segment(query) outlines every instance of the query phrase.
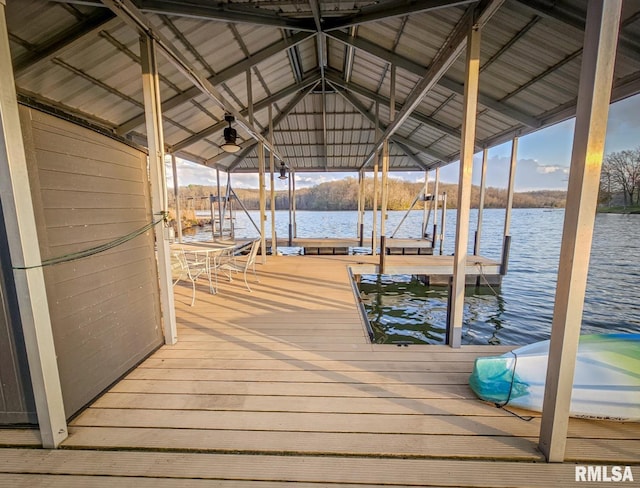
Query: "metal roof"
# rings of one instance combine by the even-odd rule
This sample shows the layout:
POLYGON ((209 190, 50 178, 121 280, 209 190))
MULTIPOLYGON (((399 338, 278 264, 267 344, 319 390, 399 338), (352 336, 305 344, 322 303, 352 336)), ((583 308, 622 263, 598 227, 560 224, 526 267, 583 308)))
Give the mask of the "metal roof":
MULTIPOLYGON (((122 5, 136 6, 166 43, 180 53, 185 62, 218 90, 228 107, 247 117, 249 100, 246 73, 250 72, 255 131, 268 138, 269 106, 273 109, 275 147, 287 165, 300 171, 358 171, 371 153, 380 133, 390 124, 391 66, 396 70, 395 85, 396 112, 415 100, 414 88, 429 76, 429 69, 439 62, 469 9, 487 13, 482 33, 481 66, 476 148, 488 147, 575 116, 587 1, 577 0, 424 0, 420 1, 392 0, 124 0, 8 0, 7 19, 17 89, 21 100, 83 121, 114 135, 144 145, 145 131, 140 62, 139 33, 114 13, 122 5)), ((225 107, 197 88, 170 60, 158 55, 166 149, 182 157, 226 171, 257 172, 256 142, 240 124, 237 128, 243 150, 233 156, 222 151, 225 107)), ((391 137, 390 166, 392 170, 423 170, 458 160, 464 84, 464 54, 459 51, 446 71, 429 90, 391 137)), ((640 92, 640 0, 625 0, 621 25, 612 101, 640 92)))

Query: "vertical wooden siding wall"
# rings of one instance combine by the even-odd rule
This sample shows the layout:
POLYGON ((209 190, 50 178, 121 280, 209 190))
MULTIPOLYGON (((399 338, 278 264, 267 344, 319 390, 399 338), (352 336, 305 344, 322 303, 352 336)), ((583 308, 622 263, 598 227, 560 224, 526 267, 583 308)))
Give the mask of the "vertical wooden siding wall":
MULTIPOLYGON (((149 231, 124 244, 93 256, 44 268, 55 345, 60 373, 66 415, 70 417, 162 343, 162 330, 153 231, 149 231)), ((119 142, 87 129, 27 107, 21 107, 20 112, 41 252, 43 260, 95 247, 139 229, 152 220, 146 154, 119 142)))

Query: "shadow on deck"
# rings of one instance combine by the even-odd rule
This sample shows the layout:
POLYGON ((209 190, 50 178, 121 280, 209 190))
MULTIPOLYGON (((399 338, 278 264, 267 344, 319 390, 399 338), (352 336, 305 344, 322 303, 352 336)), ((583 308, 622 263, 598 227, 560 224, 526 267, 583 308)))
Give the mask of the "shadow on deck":
MULTIPOLYGON (((444 346, 413 346, 406 348, 369 344, 349 282, 346 265, 364 261, 362 256, 269 257, 269 263, 257 266, 260 281, 249 294, 240 277, 232 282, 221 280, 218 295, 209 295, 206 284, 198 287, 195 306, 190 308, 191 286, 179 284, 175 287, 180 342, 161 348, 79 415, 70 425, 70 436, 58 451, 12 448, 0 450, 0 485, 29 486, 47 482, 49 486, 221 486, 225 487, 332 486, 360 487, 386 485, 415 486, 572 486, 575 478, 574 464, 636 464, 634 475, 640 480, 640 424, 606 422, 571 419, 566 464, 546 465, 536 446, 540 423, 538 415, 530 423, 476 399, 467 384, 475 357, 505 352, 505 346, 465 346, 457 351, 444 346)), ((4 444, 29 445, 35 442, 34 433, 6 431, 4 444)))

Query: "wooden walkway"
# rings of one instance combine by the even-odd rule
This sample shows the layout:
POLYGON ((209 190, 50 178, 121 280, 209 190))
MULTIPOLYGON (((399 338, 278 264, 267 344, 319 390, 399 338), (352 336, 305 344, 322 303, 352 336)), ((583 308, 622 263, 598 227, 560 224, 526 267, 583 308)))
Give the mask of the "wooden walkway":
MULTIPOLYGON (((304 255, 344 255, 348 254, 349 248, 367 247, 371 249, 371 240, 364 240, 361 247, 359 239, 351 238, 292 238, 291 246, 304 248, 304 255)), ((432 243, 431 240, 411 238, 387 238, 385 247, 388 254, 397 255, 433 255, 432 243)), ((280 247, 288 245, 288 239, 282 239, 277 242, 280 247)), ((267 247, 271 248, 271 239, 267 239, 267 247)))
POLYGON ((574 464, 632 464, 635 479, 640 481, 640 424, 592 421, 571 419, 566 464, 546 465, 536 447, 540 422, 537 416, 530 423, 476 399, 466 383, 476 356, 502 353, 507 347, 467 346, 455 351, 445 346, 386 346, 369 344, 348 278, 346 264, 367 261, 367 256, 270 257, 266 265, 257 265, 260 280, 249 294, 240 277, 231 283, 221 280, 218 295, 210 295, 205 283, 198 287, 195 306, 190 308, 191 284, 175 286, 179 331, 179 344, 162 347, 71 422, 70 435, 60 450, 24 449, 39 442, 34 431, 0 430, 0 463, 0 486, 97 487, 130 486, 143 487, 331 487, 418 486, 501 487, 577 486, 574 464))

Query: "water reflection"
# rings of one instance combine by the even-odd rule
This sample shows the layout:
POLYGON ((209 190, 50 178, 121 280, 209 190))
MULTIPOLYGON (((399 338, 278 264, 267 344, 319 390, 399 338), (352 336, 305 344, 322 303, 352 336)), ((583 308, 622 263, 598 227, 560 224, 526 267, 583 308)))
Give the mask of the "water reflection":
MULTIPOLYGON (((514 209, 511 223, 512 243, 508 274, 504 278, 497 297, 490 291, 468 299, 464 310, 478 310, 463 330, 465 343, 478 343, 527 344, 549 338, 552 321, 564 210, 514 209)), ((640 332, 640 238, 640 215, 619 215, 597 214, 582 325, 582 333, 605 333, 614 331, 636 333, 640 332)), ((303 237, 355 237, 357 212, 298 212, 298 236, 303 237)), ((414 309, 407 312, 414 321, 430 319, 435 327, 427 331, 416 330, 394 331, 397 340, 432 339, 444 340, 443 326, 446 321, 445 289, 428 293, 433 309, 428 312, 409 302, 414 309)), ((499 262, 501 256, 504 209, 485 209, 482 238, 481 255, 499 262)), ((421 211, 410 215, 397 237, 415 237, 423 225, 421 211)), ((447 224, 444 254, 451 254, 453 250, 456 214, 454 209, 447 212, 447 224)), ((244 215, 237 213, 238 237, 255 237, 254 230, 244 215)), ((287 236, 287 211, 277 211, 276 228, 278 235, 287 236)), ((199 228, 191 239, 211 239, 210 227, 199 228)), ((394 228, 405 212, 389 212, 388 228, 394 228)), ((365 220, 365 235, 371 235, 371 216, 369 211, 365 220)), ((369 252, 368 248, 352 248, 353 253, 369 252)), ((476 209, 471 212, 470 222, 476 222, 476 209)), ((272 234, 267 221, 267 237, 272 234)), ((427 296, 424 285, 419 292, 427 296)), ((472 231, 468 250, 472 249, 472 231)), ((258 212, 251 212, 256 221, 258 212)))
MULTIPOLYGON (((444 344, 446 339, 447 299, 448 295, 447 287, 425 285, 417 276, 403 275, 396 276, 386 275, 362 275, 359 287, 362 300, 374 333, 374 342, 392 344, 412 343, 421 344, 444 344)), ((500 344, 509 339, 502 334, 505 305, 504 300, 492 287, 473 287, 467 289, 465 295, 463 333, 463 344, 500 344)))

